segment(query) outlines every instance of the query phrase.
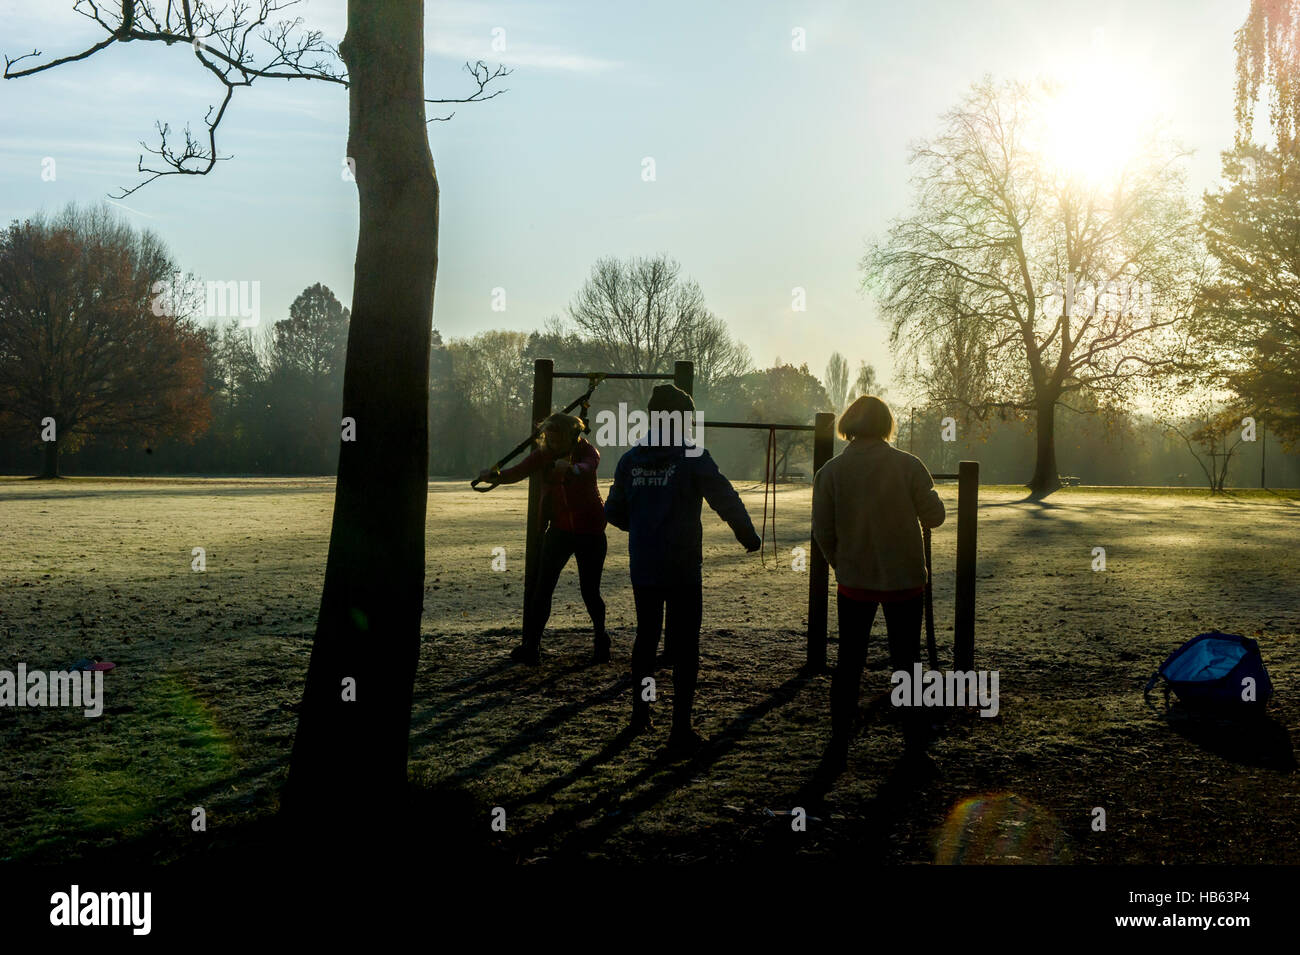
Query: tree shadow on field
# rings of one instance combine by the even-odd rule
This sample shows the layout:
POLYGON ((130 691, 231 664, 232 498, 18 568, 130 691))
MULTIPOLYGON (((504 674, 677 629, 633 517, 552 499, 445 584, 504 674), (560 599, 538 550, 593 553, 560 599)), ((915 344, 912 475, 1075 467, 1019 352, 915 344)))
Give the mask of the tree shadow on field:
MULTIPOLYGON (((584 711, 603 702, 608 702, 626 692, 627 682, 619 678, 612 684, 581 699, 557 706, 544 716, 521 729, 513 738, 471 763, 456 770, 451 778, 456 780, 471 779, 525 750, 548 735, 552 731, 575 719, 584 711)), ((412 744, 425 742, 430 738, 437 738, 441 725, 433 725, 410 737, 412 744)), ((506 705, 506 701, 497 699, 483 702, 475 711, 506 705)), ((443 722, 456 723, 461 721, 460 717, 443 722)))
MULTIPOLYGON (((689 759, 672 764, 660 753, 649 765, 613 786, 592 802, 560 809, 521 837, 524 852, 543 847, 552 836, 564 835, 551 851, 555 856, 602 844, 615 832, 712 767, 736 746, 755 722, 792 701, 816 675, 801 671, 771 692, 769 696, 749 706, 726 725, 689 759), (655 776, 661 776, 643 791, 624 799, 655 776), (581 827, 588 820, 595 820, 590 826, 581 827)), ((564 776, 515 801, 514 810, 526 805, 543 803, 556 793, 576 782, 629 745, 632 738, 625 730, 603 748, 564 776)))
POLYGON ((1176 705, 1161 715, 1171 730, 1197 746, 1226 760, 1241 765, 1290 773, 1296 770, 1297 764, 1288 730, 1267 713, 1241 718, 1220 718, 1195 712, 1176 705))
POLYGON ((534 693, 547 690, 564 678, 589 669, 588 663, 573 663, 550 672, 540 680, 532 681, 528 680, 527 668, 513 661, 507 660, 486 667, 473 677, 468 677, 448 684, 447 688, 467 685, 466 689, 446 695, 435 692, 436 701, 426 709, 412 715, 411 730, 422 729, 421 736, 434 730, 459 723, 485 710, 506 702, 494 694, 505 692, 514 700, 522 693, 534 693), (480 682, 485 678, 508 671, 508 676, 489 683, 480 682), (436 717, 451 710, 453 716, 434 724, 436 717), (459 703, 470 699, 478 701, 470 707, 458 707, 459 703), (518 671, 526 671, 522 677, 518 671))

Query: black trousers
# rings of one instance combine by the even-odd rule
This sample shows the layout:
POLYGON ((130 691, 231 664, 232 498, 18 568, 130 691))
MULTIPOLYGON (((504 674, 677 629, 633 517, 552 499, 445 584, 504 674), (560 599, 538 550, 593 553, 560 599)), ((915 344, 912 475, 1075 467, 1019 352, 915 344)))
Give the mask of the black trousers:
POLYGON ((685 732, 691 728, 691 715, 699 668, 699 643, 702 620, 702 581, 695 579, 673 587, 633 587, 637 620, 637 631, 632 654, 633 692, 633 715, 649 712, 649 702, 643 699, 643 680, 654 675, 656 654, 662 633, 672 649, 674 691, 673 706, 673 729, 685 732))
POLYGON ((533 597, 529 610, 525 615, 523 641, 526 646, 539 647, 542 634, 550 617, 553 595, 561 573, 571 557, 576 557, 581 596, 592 621, 596 642, 607 639, 605 627, 606 608, 600 593, 600 586, 607 549, 607 541, 604 532, 596 534, 576 533, 551 527, 545 533, 540 550, 538 569, 533 597))
MULTIPOLYGON (((838 594, 837 603, 840 635, 838 656, 831 687, 832 736, 841 745, 853 737, 858 711, 861 679, 867 654, 868 641, 879 603, 875 601, 857 601, 838 594)), ((920 660, 920 640, 925 597, 918 596, 907 600, 883 602, 891 669, 911 671, 912 665, 920 660)), ((908 749, 925 748, 928 720, 923 708, 907 707, 901 713, 905 743, 908 749)))

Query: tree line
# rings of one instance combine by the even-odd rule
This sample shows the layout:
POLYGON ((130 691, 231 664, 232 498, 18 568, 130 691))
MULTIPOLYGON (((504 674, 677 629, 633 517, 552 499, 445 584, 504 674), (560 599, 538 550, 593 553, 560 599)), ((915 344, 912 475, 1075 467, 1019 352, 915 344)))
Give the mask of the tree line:
MULTIPOLYGON (((60 452, 76 473, 328 475, 334 466, 340 434, 343 376, 350 312, 322 282, 302 290, 281 320, 248 328, 238 319, 203 322, 204 301, 179 274, 157 236, 132 231, 103 208, 70 208, 58 216, 15 223, 0 239, 0 356, 0 378, 6 394, 0 468, 56 474, 60 452), (41 420, 55 421, 56 441, 41 440, 41 420)), ((819 411, 839 412, 859 394, 885 394, 872 365, 832 352, 822 375, 782 361, 761 369, 707 304, 699 286, 669 257, 598 260, 564 316, 551 317, 538 331, 498 329, 446 340, 434 329, 429 364, 429 470, 433 476, 463 478, 494 462, 531 430, 532 362, 549 357, 562 370, 671 372, 677 358, 695 362, 694 392, 711 448, 722 467, 747 480, 766 473, 767 432, 706 431, 709 419, 809 423, 819 411)), ((1071 404, 1058 402, 1052 432, 1063 472, 1090 484, 1254 484, 1262 448, 1230 440, 1237 420, 1222 407, 1170 422, 1107 404, 1086 390, 1071 404)), ((980 459, 986 482, 1017 483, 1042 434, 1036 418, 1006 404, 985 415, 937 388, 964 376, 930 365, 931 399, 898 404, 899 442, 937 471, 952 471, 961 457, 980 459)), ((590 417, 644 407, 652 382, 614 380, 596 387, 590 417)), ((811 469, 811 436, 786 430, 775 434, 777 474, 807 477, 811 469)), ((1288 433, 1274 434, 1274 482, 1294 480, 1293 461, 1277 441, 1288 433)), ((582 392, 585 382, 556 381, 556 407, 582 392)))

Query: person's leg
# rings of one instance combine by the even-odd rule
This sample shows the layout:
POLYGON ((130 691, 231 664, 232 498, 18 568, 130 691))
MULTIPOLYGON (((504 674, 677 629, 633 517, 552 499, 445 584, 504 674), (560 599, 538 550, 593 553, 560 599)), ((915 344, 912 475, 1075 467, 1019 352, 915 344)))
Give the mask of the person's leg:
POLYGON ((875 601, 858 601, 837 594, 837 608, 839 623, 839 645, 831 688, 832 746, 845 751, 854 734, 858 713, 861 677, 865 664, 870 633, 878 606, 875 601))
POLYGON ((530 613, 526 614, 522 646, 522 655, 535 658, 539 650, 541 637, 550 616, 553 594, 562 571, 573 553, 573 534, 553 528, 548 528, 542 542, 539 555, 537 575, 530 613))
POLYGON ((643 680, 653 676, 655 656, 663 624, 665 593, 662 588, 641 587, 633 586, 637 624, 637 630, 632 653, 633 699, 632 728, 637 731, 648 727, 650 722, 650 703, 643 698, 644 689, 643 680))
POLYGON ((602 532, 598 534, 587 534, 575 535, 575 553, 582 597, 592 622, 596 662, 609 662, 610 641, 605 629, 606 607, 600 592, 600 587, 607 547, 606 535, 602 532))
POLYGON ((700 633, 702 622, 702 581, 695 580, 674 589, 667 599, 665 634, 673 647, 673 669, 674 689, 672 738, 681 745, 698 740, 691 723, 695 690, 698 682, 700 633))
MULTIPOLYGON (((913 664, 921 660, 920 640, 923 621, 924 601, 923 595, 908 600, 887 602, 883 605, 888 635, 890 662, 893 671, 905 670, 911 673, 913 664)), ((902 717, 905 751, 910 754, 923 753, 928 743, 928 728, 930 717, 924 707, 904 707, 902 717)))

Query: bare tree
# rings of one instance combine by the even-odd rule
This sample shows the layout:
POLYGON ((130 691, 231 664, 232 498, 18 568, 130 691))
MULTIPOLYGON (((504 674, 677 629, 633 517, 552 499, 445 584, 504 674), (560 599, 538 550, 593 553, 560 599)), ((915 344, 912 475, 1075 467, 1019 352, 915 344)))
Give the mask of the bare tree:
POLYGON ((881 395, 887 390, 879 384, 874 367, 861 360, 851 389, 848 392, 847 399, 852 399, 865 395, 881 395))
POLYGON ((981 417, 998 408, 1032 411, 1036 416, 1036 459, 1029 487, 1038 495, 1058 488, 1054 435, 1054 408, 1071 392, 1086 387, 1121 405, 1136 382, 1179 367, 1187 317, 1199 275, 1195 223, 1183 190, 1182 151, 1150 139, 1113 182, 1094 186, 1060 173, 1038 149, 1045 90, 984 79, 945 118, 941 134, 914 147, 916 211, 896 223, 862 261, 867 284, 877 288, 901 367, 932 403, 968 408, 981 417))
POLYGON ((1162 419, 1161 423, 1169 434, 1175 434, 1182 439, 1204 474, 1211 494, 1223 494, 1231 461, 1243 439, 1240 411, 1234 408, 1225 408, 1216 413, 1207 410, 1200 423, 1162 419))
POLYGON ((831 355, 826 368, 825 376, 825 387, 832 406, 831 410, 837 414, 842 411, 846 403, 849 386, 849 365, 843 355, 836 351, 831 355))
POLYGON ((342 440, 325 581, 284 804, 312 840, 331 828, 346 827, 351 841, 388 840, 406 789, 410 712, 422 617, 428 460, 428 379, 434 287, 437 273, 439 187, 429 146, 427 104, 474 102, 500 95, 488 87, 508 70, 466 65, 478 88, 461 99, 428 99, 424 89, 424 6, 422 0, 350 0, 345 37, 336 51, 347 71, 337 68, 335 52, 317 31, 301 31, 302 20, 270 21, 298 0, 262 0, 218 5, 200 0, 124 0, 118 11, 90 0, 78 0, 74 8, 103 27, 106 38, 79 53, 24 67, 37 51, 6 61, 5 78, 24 77, 89 57, 122 43, 144 41, 188 45, 199 65, 219 81, 223 99, 208 111, 202 137, 185 131, 183 145, 173 146, 169 127, 159 123, 159 146, 147 149, 156 165, 137 164, 145 179, 125 194, 163 175, 207 175, 218 163, 217 131, 236 90, 262 79, 312 80, 345 86, 349 91, 348 158, 354 164, 360 211, 354 288, 343 391, 343 417, 353 425, 352 440, 342 440))
MULTIPOLYGON (((686 356, 693 347, 707 358, 735 362, 735 355, 719 354, 716 321, 706 307, 702 291, 695 281, 682 277, 680 263, 662 256, 624 260, 601 258, 567 310, 570 321, 595 350, 604 370, 624 372, 665 372, 671 370, 673 361, 686 356)), ((649 392, 650 384, 638 382, 627 385, 630 394, 643 401, 649 392)))
POLYGON ((744 344, 733 339, 725 322, 711 313, 707 313, 684 329, 681 351, 674 357, 694 362, 694 392, 697 399, 707 399, 712 388, 720 382, 737 380, 752 369, 750 353, 744 344))

